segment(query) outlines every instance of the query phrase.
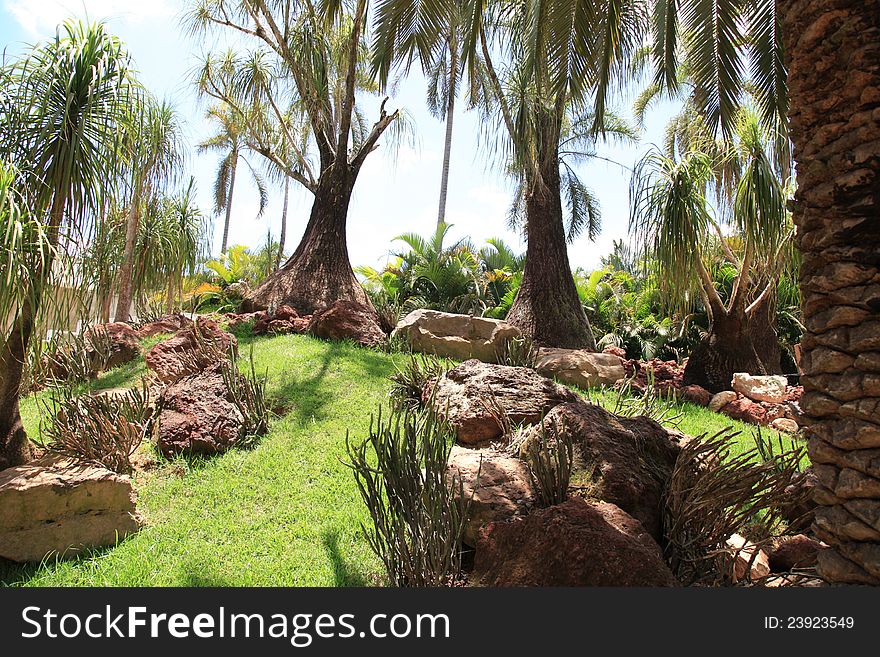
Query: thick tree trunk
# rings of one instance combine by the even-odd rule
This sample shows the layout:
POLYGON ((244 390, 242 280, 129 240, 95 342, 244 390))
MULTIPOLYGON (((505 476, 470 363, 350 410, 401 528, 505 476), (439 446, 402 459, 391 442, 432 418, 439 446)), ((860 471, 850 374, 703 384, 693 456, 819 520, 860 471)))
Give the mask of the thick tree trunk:
POLYGON ((135 257, 135 252, 140 216, 140 198, 136 196, 132 199, 132 204, 127 219, 123 261, 119 276, 120 284, 119 294, 117 300, 115 318, 115 322, 128 322, 130 318, 131 307, 133 298, 135 257))
POLYGON ((228 195, 227 198, 225 218, 221 249, 221 255, 227 252, 229 230, 231 221, 233 198, 236 178, 238 159, 238 152, 234 151, 232 155, 228 195))
POLYGON ((690 356, 684 372, 684 385, 698 385, 714 393, 731 389, 733 374, 737 372, 747 372, 751 374, 766 374, 767 372, 757 352, 753 340, 752 323, 742 310, 729 313, 721 308, 714 310, 709 334, 699 343, 690 356))
MULTIPOLYGON (((522 283, 507 320, 537 344, 555 347, 596 349, 595 341, 588 321, 580 303, 568 258, 561 197, 558 155, 554 147, 544 158, 541 170, 542 184, 533 185, 526 198, 527 230, 528 245, 522 283)), ((558 144, 558 140, 549 139, 550 143, 558 144)))
POLYGON ((802 253, 801 284, 806 332, 802 342, 802 382, 806 391, 802 401, 810 456, 820 483, 814 528, 831 549, 820 552, 819 573, 832 582, 880 584, 880 341, 880 82, 880 0, 792 0, 780 4, 789 72, 791 133, 797 165, 798 185, 794 213, 799 247, 802 253))
POLYGON ((27 347, 33 328, 33 313, 29 304, 23 310, 11 333, 0 347, 0 470, 25 463, 33 458, 31 447, 22 423, 19 401, 24 365, 26 359, 27 347))
POLYGON ((327 306, 340 299, 348 300, 370 305, 368 298, 355 277, 348 256, 346 229, 348 208, 357 172, 346 165, 338 168, 334 166, 321 177, 304 235, 296 250, 280 270, 269 276, 242 304, 242 311, 274 309, 281 305, 290 305, 301 313, 310 313, 327 306))
POLYGON ((774 375, 793 372, 783 372, 782 363, 782 351, 780 346, 776 320, 777 314, 777 296, 775 290, 768 294, 755 310, 751 320, 750 334, 754 348, 767 374, 774 375))
POLYGON ((290 178, 285 175, 285 180, 283 206, 280 232, 279 247, 275 267, 277 271, 280 267, 281 262, 284 253, 286 244, 289 197, 290 178))

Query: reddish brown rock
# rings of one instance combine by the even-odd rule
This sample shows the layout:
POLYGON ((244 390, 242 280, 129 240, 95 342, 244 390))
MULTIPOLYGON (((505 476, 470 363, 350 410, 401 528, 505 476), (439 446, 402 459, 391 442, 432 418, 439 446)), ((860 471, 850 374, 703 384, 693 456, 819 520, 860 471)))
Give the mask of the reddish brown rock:
POLYGON ((579 400, 577 393, 538 374, 530 368, 512 367, 490 364, 472 358, 449 371, 424 392, 426 400, 431 403, 439 415, 447 420, 455 431, 459 443, 471 445, 499 438, 504 432, 499 420, 507 422, 511 428, 520 424, 535 424, 557 404, 579 400))
POLYGON ((603 349, 603 353, 611 354, 616 356, 622 359, 622 360, 626 360, 627 356, 625 349, 613 345, 609 345, 603 349))
POLYGON ((644 391, 648 388, 649 382, 653 380, 655 390, 662 393, 679 390, 683 386, 684 366, 672 361, 663 361, 656 358, 649 361, 630 360, 624 362, 624 367, 632 388, 637 391, 644 391))
POLYGON ((284 321, 289 321, 300 318, 299 314, 292 306, 282 305, 275 310, 274 319, 284 321))
POLYGON ((769 566, 774 573, 787 572, 799 568, 808 568, 816 565, 819 551, 823 548, 823 544, 803 534, 784 538, 769 552, 769 566))
POLYGON ((596 586, 676 586, 677 582, 663 559, 659 546, 643 529, 640 523, 612 504, 602 503, 594 506, 581 498, 572 498, 563 504, 535 511, 523 518, 489 524, 481 532, 476 549, 474 578, 480 585, 496 587, 515 586, 566 586, 573 587, 596 586))
POLYGON ((129 324, 121 322, 107 323, 92 326, 85 334, 86 342, 91 353, 95 354, 95 359, 100 370, 108 370, 136 359, 141 355, 140 336, 129 324))
POLYGON ((690 385, 681 388, 679 395, 680 394, 681 399, 704 407, 708 407, 713 397, 712 393, 698 385, 690 385))
POLYGON ((217 363, 197 373, 182 377, 162 391, 159 402, 161 407, 157 442, 161 453, 168 458, 178 455, 209 455, 220 454, 235 446, 243 437, 244 419, 237 407, 233 404, 222 373, 223 363, 217 363))
POLYGON ((221 329, 215 321, 199 318, 196 323, 183 328, 172 337, 157 344, 146 354, 145 359, 147 366, 163 384, 169 384, 227 358, 230 350, 237 351, 237 340, 233 335, 221 329))
MULTIPOLYGON (((613 503, 641 522, 650 535, 659 541, 663 536, 662 519, 663 497, 676 460, 680 451, 680 435, 671 433, 647 417, 628 418, 615 416, 601 407, 582 401, 557 406, 544 418, 543 429, 548 438, 564 438, 572 443, 575 451, 571 484, 588 490, 593 498, 613 503)), ((525 458, 538 444, 542 429, 536 426, 523 432, 520 454, 525 458)))
POLYGON ((314 313, 308 328, 309 332, 317 337, 334 341, 351 340, 365 347, 374 348, 381 348, 387 344, 387 336, 381 329, 378 316, 373 308, 356 302, 344 300, 338 300, 328 307, 314 313))
POLYGON ((720 412, 730 417, 748 423, 758 425, 763 425, 767 424, 767 412, 764 406, 745 397, 741 397, 724 406, 720 412))
POLYGON ((159 319, 145 324, 140 327, 137 332, 140 339, 144 339, 163 334, 173 334, 193 324, 192 320, 182 314, 175 314, 166 316, 159 319))

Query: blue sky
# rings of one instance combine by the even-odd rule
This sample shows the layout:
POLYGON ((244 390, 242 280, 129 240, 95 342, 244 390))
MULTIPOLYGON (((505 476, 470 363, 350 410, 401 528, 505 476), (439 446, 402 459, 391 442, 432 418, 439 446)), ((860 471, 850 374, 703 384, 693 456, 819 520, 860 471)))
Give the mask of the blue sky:
MULTIPOLYGON (((203 118, 206 106, 197 99, 188 75, 204 51, 225 45, 217 40, 198 43, 183 33, 177 19, 187 0, 0 0, 0 42, 8 55, 15 56, 31 44, 54 35, 56 24, 71 16, 105 20, 111 32, 123 39, 132 55, 143 83, 158 97, 171 100, 186 121, 187 140, 192 146, 211 134, 211 126, 203 118)), ((392 238, 404 232, 432 233, 436 220, 445 126, 429 114, 424 103, 425 83, 417 74, 400 85, 387 107, 405 107, 414 120, 418 137, 415 147, 403 146, 395 157, 384 147, 370 155, 357 181, 347 227, 352 264, 384 265, 395 246, 392 238)), ((488 167, 479 145, 480 119, 477 113, 456 112, 447 217, 454 238, 469 235, 480 246, 489 237, 499 236, 525 250, 520 238, 506 227, 506 213, 512 193, 505 178, 488 167)), ((581 169, 580 174, 600 200, 604 228, 596 243, 582 237, 569 247, 572 266, 594 267, 611 250, 612 240, 626 238, 629 171, 598 159, 581 169)), ((270 188, 270 204, 263 218, 257 219, 258 196, 246 175, 240 175, 236 190, 229 242, 256 246, 264 241, 268 231, 278 236, 282 204, 282 189, 270 188)), ((600 146, 599 154, 629 167, 654 143, 660 143, 664 126, 675 108, 664 103, 651 112, 638 146, 600 146)), ((193 147, 188 163, 189 173, 196 178, 200 206, 209 214, 212 206, 212 185, 219 157, 213 154, 197 155, 193 147)), ((292 251, 303 232, 311 203, 310 195, 292 185, 287 250, 292 251)), ((623 114, 630 115, 631 98, 618 98, 615 107, 623 114)), ((219 248, 222 224, 215 220, 215 253, 219 248)), ((378 103, 371 100, 365 106, 373 109, 373 120, 378 103)))

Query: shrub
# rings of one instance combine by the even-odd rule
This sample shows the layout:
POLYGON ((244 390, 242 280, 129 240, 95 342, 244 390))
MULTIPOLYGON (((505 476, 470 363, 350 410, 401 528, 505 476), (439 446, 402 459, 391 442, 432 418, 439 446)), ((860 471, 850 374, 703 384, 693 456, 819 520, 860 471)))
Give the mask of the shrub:
POLYGON ((401 366, 396 366, 397 372, 391 376, 392 386, 390 394, 392 406, 395 410, 409 409, 413 410, 419 408, 423 405, 423 395, 427 384, 445 374, 451 368, 451 361, 439 358, 435 355, 410 353, 405 363, 401 366))
POLYGON ((457 474, 447 478, 447 461, 453 436, 451 429, 432 413, 403 410, 384 418, 380 409, 378 417, 370 426, 369 437, 362 443, 355 445, 346 436, 347 452, 358 488, 370 514, 372 527, 361 526, 371 548, 383 563, 390 584, 401 587, 422 587, 450 585, 461 576, 461 542, 470 506, 470 499, 465 499, 463 484, 457 474))
POLYGON ((520 338, 507 338, 496 350, 496 359, 499 364, 514 367, 525 367, 534 369, 536 365, 538 356, 539 349, 529 337, 522 337, 520 338))
POLYGON ((727 568, 718 569, 719 560, 729 560, 730 556, 725 544, 729 537, 747 527, 758 528, 765 538, 777 534, 783 523, 781 511, 785 505, 792 502, 790 493, 786 491, 803 457, 802 450, 793 450, 775 455, 768 461, 761 460, 756 449, 732 456, 731 451, 736 441, 737 433, 726 430, 708 439, 704 436, 690 441, 683 447, 674 467, 668 487, 664 508, 665 553, 673 571, 684 584, 717 584, 722 582, 727 568))
POLYGON ((240 447, 245 447, 253 446, 258 438, 265 435, 268 431, 271 414, 266 398, 267 373, 260 377, 256 375, 253 357, 253 344, 251 350, 249 358, 249 368, 246 374, 242 374, 238 365, 238 359, 234 351, 230 349, 228 359, 224 361, 221 371, 232 402, 238 408, 244 419, 244 432, 245 439, 236 444, 240 447))
POLYGON ((530 472, 538 504, 542 507, 548 507, 563 503, 567 500, 574 458, 572 441, 569 436, 561 435, 551 426, 549 430, 542 419, 536 441, 529 441, 525 455, 525 459, 530 472))
POLYGON ((615 415, 626 417, 647 417, 666 427, 678 428, 683 416, 680 410, 680 405, 672 392, 666 393, 658 391, 654 384, 653 371, 649 369, 646 390, 641 394, 634 393, 632 386, 632 379, 628 379, 614 389, 610 389, 604 386, 598 389, 594 388, 586 391, 587 398, 593 404, 602 406, 615 415))
POLYGON ((41 425, 41 435, 48 450, 78 460, 97 463, 119 474, 130 474, 132 470, 131 457, 145 439, 151 436, 156 428, 160 405, 151 403, 148 388, 143 384, 140 389, 132 389, 116 394, 94 394, 74 395, 72 388, 66 386, 54 389, 46 405, 47 415, 52 418, 46 425, 41 425))

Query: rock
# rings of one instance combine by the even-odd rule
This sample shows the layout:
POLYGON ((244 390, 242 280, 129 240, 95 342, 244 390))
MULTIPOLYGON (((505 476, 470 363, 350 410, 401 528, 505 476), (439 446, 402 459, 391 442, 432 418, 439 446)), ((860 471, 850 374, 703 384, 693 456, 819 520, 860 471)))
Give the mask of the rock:
POLYGON ((480 528, 489 522, 506 520, 512 517, 526 514, 534 506, 535 498, 528 467, 523 461, 505 452, 492 449, 470 449, 453 445, 448 462, 450 483, 456 474, 461 482, 461 488, 456 487, 456 494, 461 489, 465 500, 470 500, 470 513, 463 539, 466 545, 475 546, 480 528))
POLYGON ((741 397, 725 405, 720 412, 730 417, 748 423, 758 425, 767 425, 767 412, 763 405, 757 403, 746 397, 741 397))
POLYGON ((433 310, 419 309, 410 313, 399 322, 392 335, 406 340, 413 351, 461 360, 475 359, 489 363, 497 363, 498 353, 504 346, 508 340, 520 337, 520 331, 505 321, 468 315, 447 313, 433 310))
POLYGON ((89 347, 90 354, 94 354, 99 370, 109 370, 138 358, 141 354, 140 338, 137 332, 128 324, 121 322, 93 325, 85 334, 86 342, 89 347))
POLYGON ((230 349, 237 350, 237 340, 233 335, 222 330, 215 321, 199 318, 196 323, 187 326, 180 330, 172 337, 153 346, 145 356, 146 365, 156 376, 160 382, 167 385, 227 358, 230 349))
MULTIPOLYGON (((680 435, 671 433, 647 417, 618 417, 598 406, 582 401, 557 406, 546 416, 543 425, 549 439, 564 437, 572 442, 574 449, 574 459, 571 484, 586 489, 592 498, 613 503, 638 520, 649 534, 659 541, 663 537, 662 515, 664 493, 680 450, 680 435)), ((534 427, 523 432, 520 453, 525 458, 539 442, 541 427, 534 427)))
POLYGON ((787 385, 787 379, 783 376, 755 376, 744 373, 735 373, 732 382, 732 389, 753 401, 778 404, 785 401, 787 385))
POLYGON ((611 387, 626 377, 622 359, 616 355, 605 353, 596 353, 583 350, 548 348, 540 348, 535 366, 536 370, 543 375, 557 380, 563 383, 586 389, 605 385, 611 387))
POLYGON ((681 388, 679 395, 683 400, 700 406, 707 407, 709 406, 713 398, 712 393, 698 385, 691 385, 681 388))
POLYGON ((511 425, 538 423, 552 408, 561 403, 575 401, 579 398, 573 391, 537 374, 533 369, 487 364, 473 358, 457 366, 428 386, 424 392, 425 399, 433 405, 438 414, 451 424, 460 443, 470 445, 498 438, 503 434, 497 415, 505 416, 511 425))
POLYGON ((235 446, 244 436, 244 417, 233 403, 222 373, 223 363, 217 363, 199 372, 181 378, 164 389, 160 396, 160 411, 157 444, 162 454, 168 458, 181 454, 194 455, 209 455, 220 454, 235 446))
POLYGON ((823 544, 803 534, 783 538, 768 555, 770 568, 774 573, 787 572, 799 568, 808 568, 816 565, 819 550, 823 548, 823 544))
POLYGON ((626 377, 634 390, 641 392, 646 391, 651 381, 656 391, 662 393, 674 392, 680 389, 683 384, 684 366, 672 361, 664 361, 657 359, 646 361, 631 360, 624 362, 626 377))
POLYGON ((623 360, 625 360, 627 356, 625 349, 613 345, 609 345, 604 348, 602 352, 603 353, 615 355, 623 360))
POLYGON ((797 433, 799 430, 799 426, 797 422, 791 419, 785 417, 781 417, 774 420, 770 423, 771 428, 781 432, 790 433, 797 433))
POLYGON ((228 329, 231 330, 250 322, 256 322, 268 317, 268 314, 264 312, 258 312, 254 313, 225 313, 224 316, 228 329))
POLYGON ((663 559, 659 546, 643 529, 640 523, 612 504, 602 503, 594 505, 576 497, 560 505, 535 511, 523 518, 491 523, 481 531, 477 545, 473 577, 480 585, 493 587, 506 586, 675 586, 677 582, 663 559))
POLYGON ((242 300, 249 296, 252 291, 250 285, 247 281, 241 280, 227 286, 225 289, 226 296, 233 300, 242 300))
POLYGON ((387 343, 387 337, 380 327, 378 316, 373 308, 356 302, 345 300, 337 300, 331 306, 315 312, 308 327, 308 332, 320 338, 338 341, 349 339, 365 347, 372 348, 381 348, 387 343))
POLYGON ((135 495, 129 478, 96 465, 78 463, 56 456, 48 457, 0 472, 0 557, 18 562, 38 562, 48 556, 73 557, 83 549, 112 546, 140 528, 140 521, 135 508, 135 495))
POLYGON ((723 391, 718 393, 717 393, 712 397, 708 406, 710 410, 717 413, 720 412, 723 407, 737 399, 737 393, 730 391, 723 391))
POLYGON ((139 338, 144 339, 154 337, 161 334, 173 334, 193 324, 192 320, 182 314, 175 314, 166 316, 152 322, 142 325, 137 332, 139 338))
POLYGON ((301 318, 299 314, 292 306, 282 305, 275 310, 274 319, 284 321, 290 321, 301 318))
POLYGON ((744 580, 751 581, 756 581, 767 577, 771 571, 767 553, 738 534, 734 534, 726 540, 727 554, 728 558, 724 564, 726 574, 734 584, 744 580))
POLYGON ((812 525, 818 504, 815 498, 817 490, 821 488, 819 480, 813 468, 809 467, 802 472, 794 475, 791 484, 785 488, 787 503, 780 511, 783 518, 788 524, 791 531, 805 531, 812 525))

